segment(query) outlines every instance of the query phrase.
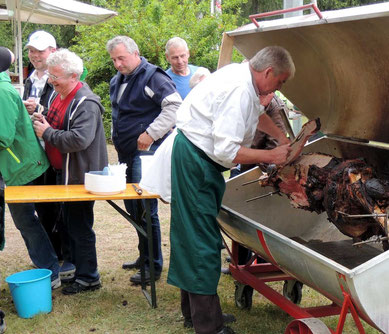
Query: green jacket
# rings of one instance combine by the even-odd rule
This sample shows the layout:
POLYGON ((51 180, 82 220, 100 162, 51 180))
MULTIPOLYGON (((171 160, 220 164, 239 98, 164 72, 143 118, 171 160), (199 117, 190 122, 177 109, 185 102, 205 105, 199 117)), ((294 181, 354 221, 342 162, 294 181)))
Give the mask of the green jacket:
POLYGON ((45 172, 49 165, 46 155, 35 134, 30 118, 18 93, 12 85, 9 76, 5 71, 0 74, 0 172, 4 180, 5 184, 10 186, 17 185, 24 185, 32 181, 45 172))

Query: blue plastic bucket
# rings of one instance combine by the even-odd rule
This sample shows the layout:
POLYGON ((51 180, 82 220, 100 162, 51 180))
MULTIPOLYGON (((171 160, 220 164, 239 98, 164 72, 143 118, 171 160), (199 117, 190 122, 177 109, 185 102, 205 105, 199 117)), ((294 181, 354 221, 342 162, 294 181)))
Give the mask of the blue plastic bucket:
POLYGON ((5 280, 8 284, 11 292, 15 307, 18 314, 21 318, 30 318, 39 313, 47 313, 51 312, 52 308, 51 270, 45 269, 34 269, 21 272, 8 276, 5 280))

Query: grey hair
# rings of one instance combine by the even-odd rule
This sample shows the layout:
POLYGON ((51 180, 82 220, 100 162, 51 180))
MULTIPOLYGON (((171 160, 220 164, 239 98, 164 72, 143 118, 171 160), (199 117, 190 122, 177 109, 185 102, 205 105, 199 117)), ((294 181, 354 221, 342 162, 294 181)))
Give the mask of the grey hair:
POLYGON ((269 67, 272 67, 276 76, 285 73, 290 73, 290 79, 294 77, 295 71, 295 66, 292 58, 290 54, 287 50, 282 47, 278 46, 269 46, 260 50, 255 56, 251 58, 249 62, 251 66, 255 71, 260 72, 264 70, 269 67))
POLYGON ((83 72, 83 62, 81 58, 73 52, 67 49, 58 49, 58 50, 50 54, 47 60, 47 66, 59 66, 68 74, 76 74, 78 80, 83 72))
POLYGON ((106 47, 106 49, 109 53, 112 52, 114 48, 116 48, 119 44, 123 44, 128 52, 132 54, 136 52, 140 54, 138 46, 135 41, 131 38, 127 36, 116 36, 107 42, 106 47))
POLYGON ((207 68, 203 67, 199 67, 196 71, 191 78, 189 82, 189 85, 191 89, 194 87, 201 81, 206 77, 211 74, 209 70, 207 68))
POLYGON ((166 42, 165 50, 166 54, 169 54, 169 51, 171 47, 180 47, 180 46, 184 47, 188 52, 189 50, 188 46, 185 40, 179 37, 172 37, 174 38, 169 39, 167 43, 166 42))

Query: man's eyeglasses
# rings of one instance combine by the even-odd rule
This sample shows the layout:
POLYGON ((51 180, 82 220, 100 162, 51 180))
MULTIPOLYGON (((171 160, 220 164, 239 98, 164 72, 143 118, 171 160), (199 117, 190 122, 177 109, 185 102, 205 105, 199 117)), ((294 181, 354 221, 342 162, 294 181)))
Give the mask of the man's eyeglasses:
POLYGON ((56 76, 52 74, 49 73, 47 74, 49 78, 53 81, 54 81, 70 76, 68 75, 60 76, 56 76))

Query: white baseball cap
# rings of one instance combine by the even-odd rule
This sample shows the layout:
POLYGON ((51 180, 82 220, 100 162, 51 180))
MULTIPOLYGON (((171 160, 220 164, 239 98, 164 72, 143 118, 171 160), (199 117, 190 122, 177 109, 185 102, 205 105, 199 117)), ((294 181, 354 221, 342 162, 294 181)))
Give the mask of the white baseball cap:
POLYGON ((54 37, 49 33, 45 31, 36 31, 30 35, 28 43, 27 42, 26 47, 30 46, 35 48, 40 51, 42 51, 50 47, 56 48, 56 42, 54 37))

